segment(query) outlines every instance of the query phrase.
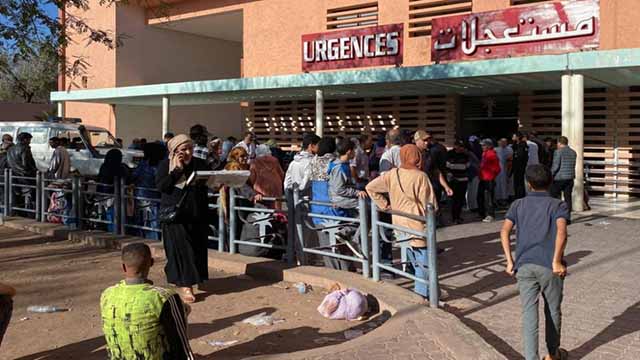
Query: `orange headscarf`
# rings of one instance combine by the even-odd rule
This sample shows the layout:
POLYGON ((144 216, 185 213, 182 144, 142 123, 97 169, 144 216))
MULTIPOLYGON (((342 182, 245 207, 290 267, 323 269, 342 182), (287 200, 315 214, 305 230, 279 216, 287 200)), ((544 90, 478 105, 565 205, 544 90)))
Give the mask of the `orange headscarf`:
POLYGON ((235 147, 237 148, 232 149, 228 156, 228 162, 226 166, 225 165, 225 170, 249 170, 249 164, 245 162, 240 162, 240 157, 244 156, 248 159, 248 153, 244 148, 240 147, 235 147))
POLYGON ((410 170, 422 170, 423 162, 422 152, 420 150, 416 145, 412 144, 408 144, 403 146, 400 150, 400 159, 401 163, 400 168, 410 170))

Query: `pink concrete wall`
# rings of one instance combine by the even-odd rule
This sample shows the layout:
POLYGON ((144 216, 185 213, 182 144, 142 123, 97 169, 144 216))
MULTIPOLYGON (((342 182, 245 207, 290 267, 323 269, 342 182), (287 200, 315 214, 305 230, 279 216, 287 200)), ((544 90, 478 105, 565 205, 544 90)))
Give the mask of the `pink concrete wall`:
POLYGON ((147 25, 145 10, 139 7, 128 5, 118 5, 117 10, 117 28, 120 33, 129 34, 129 38, 125 40, 124 46, 117 50, 116 65, 116 86, 122 86, 200 80, 210 80, 224 78, 240 78, 240 59, 242 55, 242 43, 227 41, 159 28, 147 25))
MULTIPOLYGON (((78 34, 68 30, 72 40, 68 46, 66 52, 68 61, 72 62, 80 58, 88 65, 83 76, 87 76, 87 88, 107 88, 116 86, 116 51, 110 50, 102 44, 89 44, 87 40, 87 34, 78 34)), ((103 127, 115 132, 115 121, 114 114, 109 105, 76 103, 68 102, 65 107, 66 116, 82 118, 85 123, 103 127)), ((116 13, 114 6, 106 7, 99 4, 100 0, 88 0, 89 11, 81 14, 74 14, 85 19, 89 25, 95 28, 117 32, 115 19, 116 13)), ((73 90, 82 88, 82 77, 72 78, 67 76, 67 89, 73 90)))
MULTIPOLYGON (((301 73, 300 38, 302 34, 326 31, 326 9, 336 7, 368 2, 368 0, 315 0, 311 1, 287 0, 254 1, 246 0, 228 0, 212 3, 207 0, 176 0, 171 6, 169 19, 156 16, 151 11, 146 12, 150 23, 155 23, 242 9, 244 16, 244 77, 301 73)), ((640 47, 640 38, 636 35, 640 27, 636 19, 640 13, 640 1, 601 0, 601 49, 640 47)), ((404 66, 430 65, 430 37, 409 38, 405 33, 404 66)), ((396 23, 400 22, 408 25, 409 0, 378 0, 380 24, 396 23)), ((473 12, 490 11, 508 7, 511 0, 473 0, 473 12)))

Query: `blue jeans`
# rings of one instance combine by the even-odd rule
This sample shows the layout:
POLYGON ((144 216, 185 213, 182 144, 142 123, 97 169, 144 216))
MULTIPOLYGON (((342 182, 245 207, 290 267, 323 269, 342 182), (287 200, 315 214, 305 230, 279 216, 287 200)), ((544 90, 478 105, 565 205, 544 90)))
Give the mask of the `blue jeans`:
MULTIPOLYGON (((407 250, 407 256, 408 260, 412 265, 414 269, 414 275, 418 278, 427 280, 427 282, 429 269, 428 268, 428 248, 423 248, 409 247, 407 250)), ((429 289, 428 284, 416 281, 414 287, 414 292, 428 299, 429 293, 429 289)))
POLYGON ((522 333, 524 344, 524 354, 526 360, 536 360, 540 359, 538 348, 539 324, 538 306, 540 294, 544 300, 545 328, 545 335, 546 343, 549 354, 555 355, 560 347, 561 333, 561 306, 563 295, 563 279, 553 274, 552 269, 533 264, 524 264, 518 268, 516 274, 522 309, 522 333))

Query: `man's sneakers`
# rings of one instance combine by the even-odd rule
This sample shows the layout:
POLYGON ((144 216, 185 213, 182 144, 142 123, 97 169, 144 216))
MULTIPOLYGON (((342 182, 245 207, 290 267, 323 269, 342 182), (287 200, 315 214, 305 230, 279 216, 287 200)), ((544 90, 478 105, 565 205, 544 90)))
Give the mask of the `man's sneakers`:
POLYGON ((490 223, 494 221, 495 220, 494 217, 491 216, 487 216, 481 221, 485 223, 490 223))

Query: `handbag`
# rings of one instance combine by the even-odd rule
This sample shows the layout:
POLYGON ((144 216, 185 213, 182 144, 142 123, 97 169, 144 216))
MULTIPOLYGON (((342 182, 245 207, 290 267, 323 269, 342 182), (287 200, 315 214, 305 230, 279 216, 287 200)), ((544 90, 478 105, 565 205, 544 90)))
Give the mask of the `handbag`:
POLYGON ((190 187, 185 185, 185 189, 180 199, 176 205, 160 207, 158 214, 158 221, 162 224, 169 224, 174 223, 178 217, 185 199, 190 187))

